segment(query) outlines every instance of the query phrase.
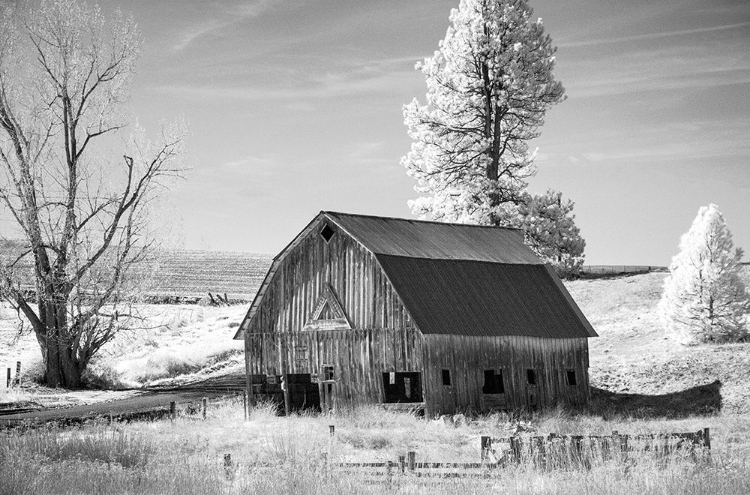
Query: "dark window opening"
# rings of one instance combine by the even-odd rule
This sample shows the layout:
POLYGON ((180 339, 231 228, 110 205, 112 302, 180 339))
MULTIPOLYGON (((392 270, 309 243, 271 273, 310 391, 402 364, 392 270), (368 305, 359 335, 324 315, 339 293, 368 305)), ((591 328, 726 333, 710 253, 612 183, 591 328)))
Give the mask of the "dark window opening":
POLYGON ((449 386, 451 385, 451 381, 450 370, 444 369, 442 371, 442 382, 444 386, 449 386))
MULTIPOLYGON (((287 384, 291 411, 313 410, 320 411, 320 397, 318 384, 311 381, 311 374, 287 374, 287 384)), ((282 404, 283 402, 283 394, 282 396, 282 404)))
POLYGON ((320 232, 320 236, 324 239, 326 243, 328 243, 335 233, 335 232, 327 223, 320 232))
POLYGON ((537 379, 536 370, 532 369, 527 369, 527 381, 529 385, 536 385, 537 383, 537 379))
POLYGON ((324 381, 334 381, 334 366, 330 365, 324 365, 323 368, 323 377, 324 381))
POLYGON ((384 398, 384 403, 401 403, 422 402, 421 374, 417 372, 388 372, 383 374, 384 398))
POLYGON ((576 374, 574 369, 570 369, 566 371, 567 384, 570 386, 576 386, 577 384, 577 379, 576 374))
POLYGON ((287 389, 291 411, 301 411, 305 410, 320 411, 320 396, 318 384, 313 379, 315 375, 307 374, 287 374, 284 380, 284 375, 252 375, 251 381, 255 400, 267 400, 278 406, 279 415, 284 413, 285 393, 283 388, 287 389))
POLYGON ((502 370, 484 370, 484 385, 482 391, 485 394, 504 394, 504 384, 503 379, 502 370))

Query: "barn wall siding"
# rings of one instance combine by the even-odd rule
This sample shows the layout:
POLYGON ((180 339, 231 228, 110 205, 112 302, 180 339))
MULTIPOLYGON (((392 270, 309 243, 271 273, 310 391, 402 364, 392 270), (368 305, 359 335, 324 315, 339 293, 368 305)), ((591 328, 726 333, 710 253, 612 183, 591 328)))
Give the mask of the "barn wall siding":
POLYGON ((341 406, 381 402, 383 395, 382 373, 392 371, 422 371, 422 335, 415 327, 402 303, 371 253, 333 223, 328 224, 335 232, 328 243, 318 234, 325 224, 321 222, 312 229, 311 233, 290 250, 281 262, 245 335, 246 369, 253 374, 280 375, 284 373, 320 374, 324 365, 333 365, 336 373, 335 399, 341 406), (331 285, 353 328, 349 330, 303 330, 326 284, 331 285))
POLYGON ((424 366, 427 371, 423 377, 428 414, 452 413, 456 411, 486 411, 494 405, 482 392, 485 370, 502 370, 505 389, 503 409, 514 410, 531 408, 529 393, 535 394, 536 406, 540 408, 553 406, 559 403, 568 404, 582 404, 587 402, 589 392, 588 369, 589 364, 587 339, 547 339, 528 337, 476 337, 453 335, 426 335, 424 339, 424 366), (527 380, 527 369, 537 370, 537 386, 529 386, 527 380), (566 370, 575 370, 577 383, 574 387, 567 384, 566 370), (443 369, 451 371, 451 386, 443 385, 442 374, 443 369))
POLYGON ((336 385, 333 392, 340 407, 377 403, 383 401, 383 380, 382 373, 394 371, 422 372, 422 335, 415 329, 403 329, 312 330, 282 334, 254 334, 246 336, 247 349, 247 369, 253 375, 309 374, 321 376, 323 366, 333 366, 336 385), (408 353, 402 349, 409 349, 408 353))
POLYGON ((299 331, 303 328, 320 296, 326 283, 332 286, 354 328, 414 328, 413 322, 372 254, 334 224, 328 223, 335 233, 328 243, 318 233, 323 225, 322 221, 311 233, 288 252, 278 268, 248 329, 249 333, 299 331))

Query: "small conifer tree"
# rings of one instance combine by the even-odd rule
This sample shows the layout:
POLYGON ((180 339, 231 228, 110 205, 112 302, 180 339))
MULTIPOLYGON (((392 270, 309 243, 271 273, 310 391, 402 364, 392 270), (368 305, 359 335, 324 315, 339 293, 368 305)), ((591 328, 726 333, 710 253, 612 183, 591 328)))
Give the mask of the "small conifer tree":
POLYGON ((690 229, 681 237, 680 251, 672 260, 669 276, 665 280, 664 289, 659 308, 665 325, 686 343, 739 341, 747 338, 747 314, 750 310, 750 298, 740 275, 743 250, 734 247, 731 234, 720 211, 714 203, 706 207, 701 207, 690 229))

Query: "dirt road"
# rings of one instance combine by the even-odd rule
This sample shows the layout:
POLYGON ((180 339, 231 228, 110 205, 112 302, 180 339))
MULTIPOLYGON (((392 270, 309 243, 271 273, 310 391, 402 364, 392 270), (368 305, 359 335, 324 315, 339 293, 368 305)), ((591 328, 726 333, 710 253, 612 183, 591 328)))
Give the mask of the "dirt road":
POLYGON ((0 429, 12 428, 24 425, 38 425, 52 422, 66 424, 78 423, 96 418, 131 419, 142 417, 156 417, 169 413, 171 402, 176 402, 179 410, 197 411, 203 397, 214 398, 241 393, 244 387, 244 375, 228 375, 184 384, 176 387, 153 389, 145 389, 128 398, 92 404, 32 411, 24 410, 7 410, 0 413, 0 429))

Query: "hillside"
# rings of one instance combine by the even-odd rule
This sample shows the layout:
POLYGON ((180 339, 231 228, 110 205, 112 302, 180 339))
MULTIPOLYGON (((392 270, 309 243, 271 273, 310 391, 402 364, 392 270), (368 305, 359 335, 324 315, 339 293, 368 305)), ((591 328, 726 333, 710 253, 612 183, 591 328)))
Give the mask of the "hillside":
POLYGON ((594 280, 581 280, 565 283, 569 290, 600 336, 590 340, 590 371, 592 386, 620 394, 668 395, 676 401, 682 393, 695 408, 709 409, 708 402, 700 403, 712 391, 720 394, 720 409, 726 412, 750 411, 750 344, 705 345, 685 346, 678 343, 662 327, 656 310, 666 273, 647 274, 594 280), (693 394, 689 394, 689 390, 706 385, 693 394))
MULTIPOLYGON (((170 297, 193 301, 207 296, 207 293, 224 294, 233 299, 249 301, 257 291, 272 261, 272 256, 267 254, 172 249, 154 251, 145 262, 134 266, 133 276, 145 280, 141 286, 148 299, 165 300, 170 297)), ((20 241, 0 240, 0 263, 14 261, 24 250, 20 241)), ((26 255, 16 268, 16 273, 21 279, 21 286, 27 289, 34 289, 32 258, 26 255)))

